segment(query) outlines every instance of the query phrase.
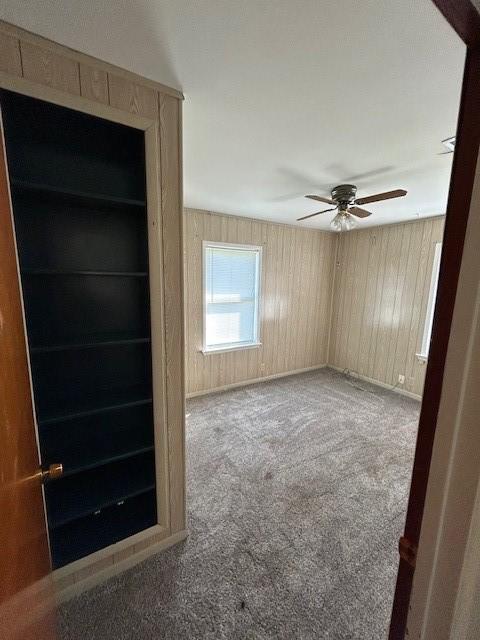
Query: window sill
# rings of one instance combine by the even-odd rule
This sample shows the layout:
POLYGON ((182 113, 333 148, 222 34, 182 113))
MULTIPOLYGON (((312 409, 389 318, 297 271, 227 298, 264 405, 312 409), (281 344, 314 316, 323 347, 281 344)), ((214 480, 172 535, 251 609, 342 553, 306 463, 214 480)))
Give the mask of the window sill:
POLYGON ((236 351, 251 349, 257 348, 263 345, 260 341, 257 343, 252 343, 244 345, 239 345, 227 347, 214 348, 210 348, 202 349, 201 351, 204 355, 208 355, 222 353, 226 353, 236 351))
POLYGON ((428 356, 424 354, 417 353, 416 356, 417 360, 422 363, 426 363, 428 360, 428 356))

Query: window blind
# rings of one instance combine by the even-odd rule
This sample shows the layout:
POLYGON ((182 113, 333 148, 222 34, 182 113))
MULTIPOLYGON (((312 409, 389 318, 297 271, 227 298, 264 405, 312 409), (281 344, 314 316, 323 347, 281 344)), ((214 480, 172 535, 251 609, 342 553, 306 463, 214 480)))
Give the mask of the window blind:
POLYGON ((205 349, 211 349, 232 346, 242 346, 256 343, 258 338, 257 333, 259 265, 260 248, 238 248, 225 246, 205 245, 204 250, 205 288, 205 349))

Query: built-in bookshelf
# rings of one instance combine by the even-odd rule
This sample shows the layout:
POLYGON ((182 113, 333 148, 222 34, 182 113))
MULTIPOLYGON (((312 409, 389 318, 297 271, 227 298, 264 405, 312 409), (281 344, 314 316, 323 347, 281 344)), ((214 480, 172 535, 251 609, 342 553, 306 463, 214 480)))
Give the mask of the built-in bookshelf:
POLYGON ((141 131, 4 90, 0 93, 23 294, 36 417, 42 464, 63 463, 64 475, 44 485, 53 567, 59 567, 156 524, 156 500, 153 413, 144 137, 141 131))

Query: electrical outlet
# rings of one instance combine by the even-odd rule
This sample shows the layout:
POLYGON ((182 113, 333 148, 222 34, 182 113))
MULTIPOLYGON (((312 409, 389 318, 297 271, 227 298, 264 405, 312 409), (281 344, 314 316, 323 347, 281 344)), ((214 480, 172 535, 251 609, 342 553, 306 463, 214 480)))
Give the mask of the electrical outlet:
POLYGON ((405 382, 405 375, 401 374, 399 374, 398 379, 398 383, 400 384, 404 384, 405 382))

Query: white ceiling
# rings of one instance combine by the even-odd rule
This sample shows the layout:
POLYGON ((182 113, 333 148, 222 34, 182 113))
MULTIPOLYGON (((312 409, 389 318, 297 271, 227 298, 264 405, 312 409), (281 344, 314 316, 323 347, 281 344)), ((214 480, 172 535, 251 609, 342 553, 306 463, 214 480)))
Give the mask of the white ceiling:
MULTIPOLYGON (((355 182, 359 196, 395 188, 406 188, 409 195, 398 200, 368 205, 375 215, 359 224, 366 226, 435 215, 445 211, 452 155, 437 155, 444 150, 439 142, 455 133, 465 48, 430 0, 96 0, 3 0, 0 16, 10 22, 163 83, 183 89, 186 99, 184 113, 184 196, 185 206, 294 224, 296 218, 319 209, 316 204, 301 197, 306 193, 328 194, 331 187, 342 182, 355 182)), ((328 226, 332 213, 300 224, 323 229, 328 226)))

